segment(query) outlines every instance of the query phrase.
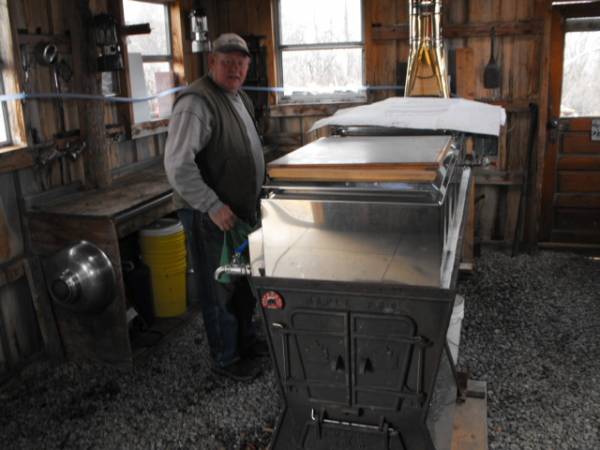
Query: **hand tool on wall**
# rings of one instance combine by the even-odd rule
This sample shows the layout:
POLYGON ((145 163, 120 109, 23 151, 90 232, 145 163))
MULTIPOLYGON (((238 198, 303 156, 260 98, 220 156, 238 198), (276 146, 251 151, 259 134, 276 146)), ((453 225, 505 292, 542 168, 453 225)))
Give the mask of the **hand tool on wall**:
MULTIPOLYGON (((55 160, 59 160, 60 165, 61 181, 63 185, 71 181, 68 164, 66 159, 67 155, 71 160, 76 160, 78 156, 86 145, 81 139, 79 130, 75 130, 67 131, 65 122, 66 118, 63 100, 59 97, 56 101, 58 112, 57 133, 54 134, 54 144, 52 153, 44 156, 39 159, 41 165, 46 167, 47 172, 51 172, 51 167, 49 163, 55 160)), ((71 68, 65 60, 60 58, 59 52, 57 46, 51 42, 44 42, 37 44, 34 50, 35 58, 38 63, 51 68, 53 86, 55 93, 60 96, 62 92, 61 87, 61 79, 67 82, 72 78, 73 72, 71 68)))
MULTIPOLYGON (((37 45, 35 51, 36 59, 40 64, 51 67, 53 86, 57 95, 61 93, 58 66, 59 53, 57 46, 50 42, 44 42, 37 45)), ((64 105, 62 99, 58 98, 56 102, 58 110, 58 129, 60 133, 64 133, 66 131, 65 126, 65 122, 64 105)))
POLYGON ((23 71, 24 79, 24 86, 25 92, 29 92, 29 84, 31 72, 30 73, 31 65, 31 60, 29 52, 27 46, 22 44, 20 47, 20 51, 21 65, 23 71))
POLYGON ((495 89, 500 87, 500 69, 495 59, 495 44, 496 38, 495 29, 496 28, 492 27, 491 32, 491 52, 490 59, 484 70, 484 87, 487 89, 495 89))

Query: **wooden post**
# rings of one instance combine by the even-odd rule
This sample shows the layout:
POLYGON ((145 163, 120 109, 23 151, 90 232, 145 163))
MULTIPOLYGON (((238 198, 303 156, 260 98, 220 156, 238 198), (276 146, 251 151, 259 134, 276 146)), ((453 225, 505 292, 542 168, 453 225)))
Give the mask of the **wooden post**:
MULTIPOLYGON (((460 270, 467 272, 473 272, 475 264, 475 250, 474 252, 475 240, 476 214, 475 205, 475 178, 473 173, 472 176, 469 194, 467 201, 467 206, 468 210, 465 227, 464 235, 462 259, 460 266, 460 270)), ((474 144, 473 137, 469 136, 466 141, 466 153, 469 155, 473 155, 474 144)))
MULTIPOLYGON (((91 25, 92 15, 89 5, 89 0, 64 0, 64 16, 66 17, 71 37, 73 64, 75 71, 75 85, 77 90, 85 94, 96 95, 101 95, 100 74, 96 70, 96 49, 92 36, 93 30, 91 25)), ((99 101, 86 101, 78 103, 78 111, 81 134, 86 143, 85 156, 85 178, 86 186, 93 188, 97 187, 102 188, 111 185, 111 171, 109 155, 109 143, 106 137, 104 118, 104 104, 99 101)))
POLYGON ((44 341, 46 353, 51 360, 55 362, 60 362, 64 361, 64 353, 59 333, 53 311, 50 299, 47 293, 42 266, 37 256, 32 256, 25 263, 25 271, 31 292, 33 305, 37 316, 41 333, 44 341))
POLYGON ((537 143, 536 151, 533 157, 536 158, 535 189, 534 193, 535 199, 532 203, 534 207, 529 211, 527 219, 528 226, 525 239, 529 242, 536 243, 541 240, 549 240, 549 222, 551 218, 545 211, 544 204, 553 201, 547 192, 550 185, 545 186, 544 173, 555 168, 547 165, 552 162, 546 160, 548 137, 547 124, 550 118, 551 99, 550 94, 550 74, 553 67, 552 62, 552 27, 558 19, 553 15, 551 2, 548 1, 545 7, 544 14, 545 24, 539 63, 540 69, 539 108, 537 143))

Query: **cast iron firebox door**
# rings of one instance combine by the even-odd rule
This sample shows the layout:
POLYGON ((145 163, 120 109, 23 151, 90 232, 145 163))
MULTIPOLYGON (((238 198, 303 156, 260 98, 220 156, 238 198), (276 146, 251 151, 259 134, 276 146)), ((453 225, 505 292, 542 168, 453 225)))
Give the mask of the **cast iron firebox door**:
POLYGON ((253 277, 260 299, 266 292, 275 292, 283 298, 282 309, 263 307, 262 311, 286 408, 278 424, 272 444, 273 449, 356 449, 433 450, 434 446, 426 422, 450 318, 454 296, 454 291, 392 284, 358 283, 253 277))

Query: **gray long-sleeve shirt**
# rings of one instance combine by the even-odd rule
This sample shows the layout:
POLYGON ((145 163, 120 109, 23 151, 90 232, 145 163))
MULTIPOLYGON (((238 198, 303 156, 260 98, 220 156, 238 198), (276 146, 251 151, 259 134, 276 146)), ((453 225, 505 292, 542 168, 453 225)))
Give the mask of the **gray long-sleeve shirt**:
MULTIPOLYGON (((180 99, 176 104, 171 116, 165 151, 164 165, 167 177, 172 187, 192 208, 205 212, 215 212, 224 205, 218 196, 204 181, 195 162, 195 157, 208 143, 211 137, 215 118, 203 99, 194 95, 187 95, 180 99)), ((239 95, 227 93, 227 96, 242 120, 251 146, 251 150, 256 169, 257 177, 256 194, 257 198, 263 181, 262 177, 265 167, 262 145, 252 119, 239 95)))

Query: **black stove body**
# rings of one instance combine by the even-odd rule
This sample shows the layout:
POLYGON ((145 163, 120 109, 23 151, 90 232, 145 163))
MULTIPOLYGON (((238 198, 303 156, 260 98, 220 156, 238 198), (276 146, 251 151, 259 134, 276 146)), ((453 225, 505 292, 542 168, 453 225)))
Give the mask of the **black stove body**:
POLYGON ((372 156, 383 146, 387 156, 395 151, 423 153, 424 144, 447 151, 430 183, 271 183, 267 197, 261 201, 262 227, 250 236, 251 280, 258 298, 285 408, 276 428, 271 446, 275 449, 323 449, 442 450, 449 448, 452 431, 452 413, 457 391, 447 351, 446 335, 452 312, 466 210, 466 200, 471 182, 470 169, 463 166, 464 154, 461 136, 403 136, 395 138, 375 139, 330 138, 348 141, 331 141, 340 149, 366 148, 372 156))

